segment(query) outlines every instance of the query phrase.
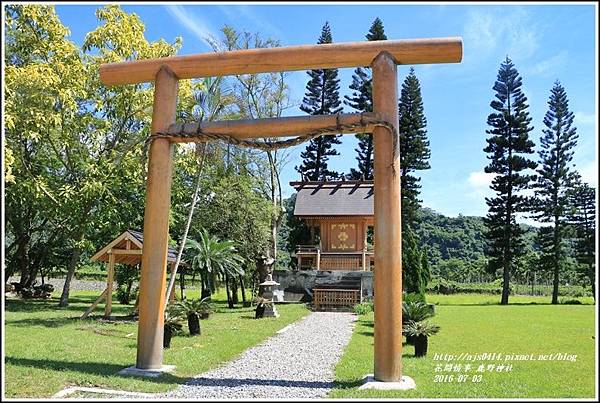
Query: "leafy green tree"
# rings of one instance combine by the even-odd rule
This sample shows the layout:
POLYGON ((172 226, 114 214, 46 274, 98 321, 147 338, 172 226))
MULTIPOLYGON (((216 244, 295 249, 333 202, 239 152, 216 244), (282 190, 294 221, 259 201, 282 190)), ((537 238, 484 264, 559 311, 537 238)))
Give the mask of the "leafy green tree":
MULTIPOLYGON (((102 25, 87 34, 81 49, 67 39, 68 31, 60 22, 52 6, 16 5, 8 8, 5 30, 8 38, 6 78, 7 120, 6 142, 16 160, 12 169, 15 180, 7 190, 7 199, 11 238, 17 241, 11 252, 21 264, 21 278, 24 283, 35 280, 37 265, 50 265, 52 255, 65 256, 67 276, 60 300, 60 306, 67 306, 71 280, 82 257, 92 252, 102 239, 111 238, 132 223, 139 222, 139 190, 143 188, 142 158, 144 137, 148 132, 152 99, 152 88, 149 84, 108 88, 100 83, 98 71, 101 63, 174 55, 180 46, 180 40, 171 45, 162 40, 150 43, 144 37, 144 27, 137 16, 127 14, 117 6, 109 6, 98 9, 96 14, 102 25), (27 199, 30 206, 23 210, 23 203, 27 199)), ((182 98, 186 98, 185 83, 181 88, 182 98)))
MULTIPOLYGON (((233 86, 236 99, 236 105, 240 118, 274 118, 282 116, 283 111, 290 107, 289 94, 289 88, 285 81, 286 73, 279 72, 275 73, 238 75, 233 86)), ((261 193, 272 202, 270 229, 270 246, 263 252, 267 259, 272 258, 275 263, 280 265, 283 258, 279 256, 281 250, 278 234, 283 222, 285 211, 283 204, 281 173, 289 161, 289 151, 285 149, 274 149, 258 153, 259 157, 251 155, 257 151, 245 152, 249 161, 254 162, 258 168, 253 170, 253 174, 262 177, 261 193)), ((254 34, 245 31, 239 32, 226 25, 222 30, 226 48, 232 50, 275 47, 280 46, 280 42, 272 38, 263 39, 258 33, 254 34)), ((259 272, 259 281, 264 280, 273 267, 271 266, 265 271, 259 272)), ((276 138, 264 138, 268 142, 280 140, 276 138)), ((262 269, 267 267, 259 265, 262 269)))
MULTIPOLYGON (((339 82, 337 69, 318 69, 307 72, 310 78, 306 88, 307 92, 300 107, 302 111, 311 115, 325 115, 336 114, 342 111, 341 102, 339 98, 339 82)), ((301 153, 302 163, 296 170, 301 174, 303 180, 320 181, 338 178, 339 174, 328 169, 327 162, 330 156, 340 155, 332 146, 342 143, 338 135, 318 136, 310 141, 305 150, 301 153)), ((332 36, 330 27, 328 22, 326 22, 319 37, 318 44, 332 43, 332 36)))
POLYGON ((220 277, 225 284, 229 308, 233 308, 233 300, 230 292, 229 285, 230 279, 235 277, 243 273, 242 265, 244 260, 238 253, 232 241, 221 241, 216 237, 204 230, 199 233, 199 242, 189 238, 186 244, 187 251, 189 255, 192 268, 200 273, 202 280, 202 299, 210 296, 215 290, 216 278, 220 277))
POLYGON ((510 276, 516 259, 523 254, 523 230, 516 222, 516 214, 527 210, 527 199, 521 192, 528 188, 533 176, 526 173, 526 169, 535 169, 536 163, 525 156, 533 152, 534 143, 529 139, 528 134, 533 129, 529 115, 527 100, 521 88, 522 80, 512 61, 507 57, 500 67, 494 87, 495 98, 490 105, 494 112, 488 116, 487 123, 491 128, 485 132, 491 136, 486 139, 487 145, 484 149, 490 161, 484 171, 495 175, 490 188, 496 192, 496 197, 486 198, 489 211, 484 221, 487 227, 489 266, 490 272, 503 271, 503 287, 501 304, 508 304, 510 276))
MULTIPOLYGON (((197 84, 193 94, 195 104, 191 110, 187 111, 182 111, 183 119, 194 119, 202 121, 213 121, 225 114, 228 106, 232 103, 233 99, 229 94, 227 89, 223 82, 223 77, 214 78, 208 77, 196 83, 197 84)), ((197 158, 196 179, 196 185, 191 200, 182 234, 179 240, 179 247, 177 256, 168 285, 166 296, 171 295, 175 285, 176 276, 178 271, 187 237, 192 224, 194 214, 202 182, 203 169, 207 153, 209 153, 212 145, 205 143, 200 144, 196 144, 195 154, 197 158)), ((182 297, 184 300, 185 278, 185 270, 180 271, 180 282, 182 297)))
POLYGON ((53 151, 53 146, 60 145, 60 136, 64 129, 78 124, 72 117, 77 113, 77 99, 85 93, 84 87, 78 76, 84 72, 83 62, 76 46, 65 38, 69 31, 59 21, 53 7, 30 5, 6 5, 5 12, 6 67, 5 72, 5 146, 8 154, 12 157, 11 180, 6 182, 6 200, 7 238, 13 240, 6 248, 8 264, 6 276, 21 272, 21 285, 30 286, 35 280, 39 264, 43 264, 45 252, 60 242, 68 244, 70 240, 64 236, 69 223, 61 212, 63 200, 68 199, 70 189, 55 181, 54 177, 66 168, 60 163, 66 158, 53 151))
POLYGON ((140 270, 139 267, 120 264, 115 266, 115 279, 117 286, 117 299, 122 304, 129 304, 129 302, 137 297, 137 289, 133 289, 134 282, 139 281, 140 270))
POLYGON ((588 184, 581 181, 580 175, 576 175, 573 186, 568 193, 570 204, 568 219, 570 224, 574 227, 575 243, 574 248, 577 261, 584 267, 585 274, 589 282, 595 299, 596 270, 595 257, 596 227, 596 190, 588 184))
MULTIPOLYGON (((294 215, 294 209, 297 193, 295 193, 283 202, 286 209, 286 215, 282 229, 281 236, 282 234, 282 245, 284 245, 287 251, 290 256, 296 252, 296 247, 299 245, 309 245, 311 237, 310 230, 305 221, 294 215)), ((290 259, 290 266, 296 267, 297 262, 292 262, 290 259)))
MULTIPOLYGON (((359 67, 355 69, 350 87, 353 91, 351 96, 346 95, 343 103, 360 112, 372 112, 373 108, 372 103, 372 79, 369 68, 359 67)), ((357 154, 358 169, 351 168, 351 172, 346 177, 354 180, 363 179, 369 180, 373 179, 373 150, 372 133, 358 133, 356 136, 358 140, 358 146, 355 150, 357 154)), ((382 21, 377 17, 373 22, 366 37, 367 41, 387 40, 382 21)))
POLYGON ((573 125, 574 115, 569 109, 567 95, 563 86, 557 80, 553 86, 548 104, 549 108, 543 121, 546 127, 540 140, 541 144, 536 182, 533 186, 535 190, 534 217, 542 223, 552 224, 540 231, 542 251, 541 264, 553 272, 553 283, 552 304, 558 304, 558 292, 560 272, 564 271, 566 231, 567 225, 568 191, 572 186, 573 177, 572 166, 572 160, 578 136, 573 125))

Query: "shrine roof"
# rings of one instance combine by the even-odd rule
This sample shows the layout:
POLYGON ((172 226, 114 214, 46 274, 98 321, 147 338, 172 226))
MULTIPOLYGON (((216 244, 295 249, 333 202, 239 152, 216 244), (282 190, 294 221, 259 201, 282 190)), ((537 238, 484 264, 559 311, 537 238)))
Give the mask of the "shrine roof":
POLYGON ((294 187, 297 191, 294 213, 295 216, 359 216, 372 217, 374 213, 373 181, 306 181, 304 182, 291 182, 290 185, 294 187))

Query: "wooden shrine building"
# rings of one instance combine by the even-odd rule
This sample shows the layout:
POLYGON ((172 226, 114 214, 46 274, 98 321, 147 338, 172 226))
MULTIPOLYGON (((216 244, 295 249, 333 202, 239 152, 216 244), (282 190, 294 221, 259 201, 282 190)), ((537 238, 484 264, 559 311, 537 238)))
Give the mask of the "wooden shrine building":
POLYGON ((297 245, 296 255, 298 263, 297 268, 301 270, 350 271, 370 271, 374 261, 374 255, 373 248, 367 243, 367 235, 369 227, 373 226, 374 215, 373 190, 373 181, 351 181, 328 181, 290 182, 297 192, 294 215, 306 222, 310 230, 311 237, 309 245, 297 245))
MULTIPOLYGON (((112 311, 112 295, 114 288, 114 276, 115 264, 123 264, 133 266, 138 266, 141 262, 144 237, 142 232, 131 230, 126 230, 91 257, 91 261, 104 262, 108 264, 107 271, 107 286, 98 298, 80 318, 84 318, 88 316, 100 302, 106 299, 104 317, 108 318, 112 311)), ((176 261, 177 253, 174 249, 169 247, 167 255, 167 264, 173 269, 176 261)), ((170 300, 174 300, 174 293, 171 293, 170 300)), ((137 300, 134 310, 137 311, 137 300)), ((180 265, 185 264, 181 261, 180 265)))

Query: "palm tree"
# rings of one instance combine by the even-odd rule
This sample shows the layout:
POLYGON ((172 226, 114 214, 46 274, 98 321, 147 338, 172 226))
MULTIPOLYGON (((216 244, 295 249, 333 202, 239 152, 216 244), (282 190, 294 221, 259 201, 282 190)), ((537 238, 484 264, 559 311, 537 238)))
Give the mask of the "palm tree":
POLYGON ((199 272, 201 277, 202 289, 202 294, 201 298, 205 298, 211 295, 215 289, 215 280, 218 276, 225 283, 228 303, 229 307, 233 309, 233 300, 230 294, 229 286, 230 278, 244 274, 242 267, 244 260, 238 253, 232 241, 221 241, 216 237, 209 234, 206 230, 201 230, 199 241, 188 239, 186 243, 186 248, 190 257, 192 270, 199 272))

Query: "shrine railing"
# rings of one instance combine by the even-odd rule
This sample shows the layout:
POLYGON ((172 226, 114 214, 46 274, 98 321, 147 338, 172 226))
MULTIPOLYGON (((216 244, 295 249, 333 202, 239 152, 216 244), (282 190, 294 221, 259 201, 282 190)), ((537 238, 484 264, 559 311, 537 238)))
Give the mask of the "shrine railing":
POLYGON ((363 270, 370 271, 374 264, 374 252, 371 250, 351 252, 322 252, 318 247, 310 245, 301 245, 297 247, 296 256, 298 260, 298 264, 297 268, 301 270, 356 271, 363 270))

